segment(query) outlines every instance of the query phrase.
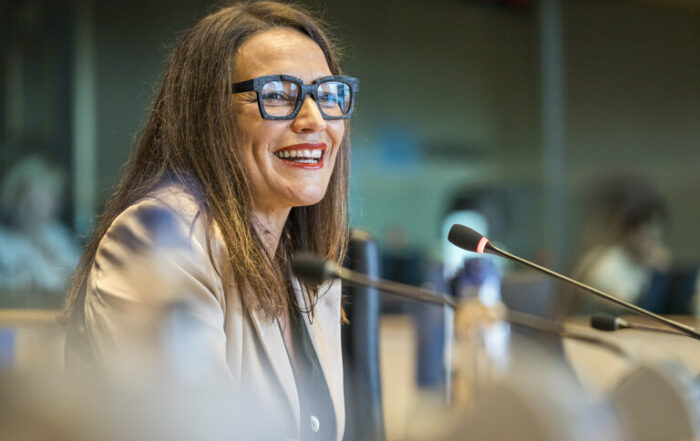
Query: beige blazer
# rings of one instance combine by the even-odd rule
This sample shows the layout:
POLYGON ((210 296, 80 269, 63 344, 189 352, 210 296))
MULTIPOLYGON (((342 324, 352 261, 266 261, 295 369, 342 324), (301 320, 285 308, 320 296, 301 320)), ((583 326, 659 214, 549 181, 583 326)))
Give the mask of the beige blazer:
MULTIPOLYGON (((298 437, 301 424, 311 424, 300 420, 300 410, 296 383, 277 320, 266 320, 254 311, 249 313, 242 307, 239 289, 224 282, 210 260, 209 250, 217 263, 225 256, 223 242, 217 233, 211 242, 211 250, 207 249, 206 230, 193 197, 176 186, 168 186, 130 206, 116 218, 101 241, 88 280, 85 304, 85 330, 97 353, 120 353, 128 343, 145 338, 143 328, 138 323, 156 323, 161 319, 153 306, 182 301, 188 305, 188 354, 207 364, 210 371, 221 373, 232 386, 243 393, 253 393, 265 406, 266 418, 276 419, 288 429, 287 436, 298 437)), ((336 439, 341 441, 344 428, 344 404, 340 325, 340 283, 334 283, 321 290, 312 322, 304 313, 306 326, 324 373, 334 407, 337 428, 336 439)), ((305 304, 297 281, 295 288, 300 304, 305 304)))

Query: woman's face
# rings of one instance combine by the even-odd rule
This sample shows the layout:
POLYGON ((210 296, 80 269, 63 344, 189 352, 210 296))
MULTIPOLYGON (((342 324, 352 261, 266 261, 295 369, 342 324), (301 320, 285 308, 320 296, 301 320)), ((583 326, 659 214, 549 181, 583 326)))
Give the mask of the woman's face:
MULTIPOLYGON (((292 120, 264 120, 260 114, 255 92, 233 93, 238 140, 252 186, 255 210, 263 213, 315 204, 323 198, 331 176, 345 128, 344 120, 324 120, 312 96, 306 97, 296 118, 292 120), (300 161, 290 157, 303 150, 310 150, 313 155, 323 155, 319 162, 300 161)), ((306 83, 331 74, 324 55, 320 47, 309 37, 293 29, 280 27, 254 34, 240 46, 235 58, 235 81, 243 81, 265 75, 290 75, 301 79, 306 83)))

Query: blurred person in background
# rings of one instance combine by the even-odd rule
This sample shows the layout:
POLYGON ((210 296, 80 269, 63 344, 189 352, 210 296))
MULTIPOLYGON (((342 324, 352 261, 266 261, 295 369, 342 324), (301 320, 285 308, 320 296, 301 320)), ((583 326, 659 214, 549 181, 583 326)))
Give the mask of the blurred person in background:
POLYGON ((290 260, 298 250, 307 250, 332 261, 343 261, 348 235, 347 204, 348 198, 349 122, 359 81, 341 74, 335 49, 318 22, 298 8, 274 2, 236 3, 208 15, 184 35, 174 51, 141 138, 117 190, 108 203, 74 277, 65 316, 71 325, 67 349, 69 358, 82 352, 97 360, 112 351, 126 353, 130 342, 151 338, 149 333, 131 325, 133 318, 146 313, 146 322, 156 322, 163 317, 148 312, 154 303, 184 304, 188 329, 177 336, 184 363, 205 362, 224 382, 264 403, 266 419, 284 423, 286 437, 306 439, 341 440, 344 427, 344 397, 340 340, 341 298, 339 283, 320 286, 299 282, 290 271, 290 260))
POLYGON ((5 307, 27 307, 42 308, 59 307, 64 300, 69 278, 79 260, 80 254, 76 237, 59 219, 66 176, 60 168, 37 156, 32 156, 21 160, 13 166, 1 182, 2 222, 0 226, 0 304, 5 307))
MULTIPOLYGON (((580 240, 579 251, 573 268, 573 277, 628 302, 644 306, 651 292, 652 282, 655 274, 667 272, 671 265, 671 256, 664 239, 667 216, 666 207, 661 197, 648 180, 635 176, 616 176, 604 180, 593 191, 592 215, 586 225, 580 240)), ((605 305, 597 304, 596 309, 600 310, 605 305)), ((578 309, 584 312, 590 304, 578 309)))

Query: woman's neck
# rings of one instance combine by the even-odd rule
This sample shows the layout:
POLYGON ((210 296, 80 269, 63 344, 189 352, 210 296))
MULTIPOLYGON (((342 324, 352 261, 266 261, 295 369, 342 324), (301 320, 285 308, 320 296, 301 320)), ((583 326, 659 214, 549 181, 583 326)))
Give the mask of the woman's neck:
POLYGON ((276 210, 253 210, 253 222, 256 230, 270 259, 274 259, 284 227, 290 212, 291 208, 276 210))

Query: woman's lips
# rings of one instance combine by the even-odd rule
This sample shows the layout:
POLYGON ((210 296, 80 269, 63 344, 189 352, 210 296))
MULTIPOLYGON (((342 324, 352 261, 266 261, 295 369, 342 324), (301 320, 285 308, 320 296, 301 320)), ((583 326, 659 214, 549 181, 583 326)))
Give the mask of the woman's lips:
POLYGON ((305 143, 287 146, 272 153, 287 165, 294 167, 308 169, 319 169, 323 167, 324 163, 325 152, 327 147, 325 143, 305 143))

